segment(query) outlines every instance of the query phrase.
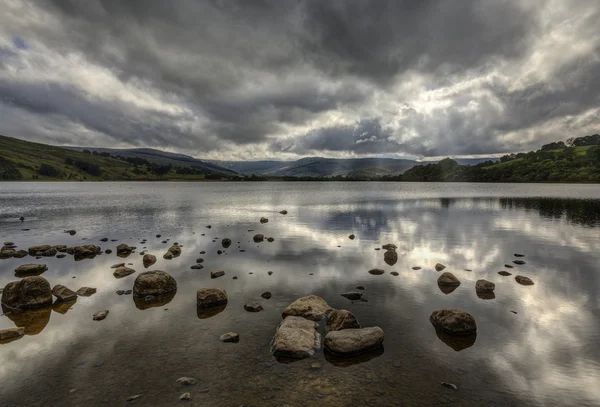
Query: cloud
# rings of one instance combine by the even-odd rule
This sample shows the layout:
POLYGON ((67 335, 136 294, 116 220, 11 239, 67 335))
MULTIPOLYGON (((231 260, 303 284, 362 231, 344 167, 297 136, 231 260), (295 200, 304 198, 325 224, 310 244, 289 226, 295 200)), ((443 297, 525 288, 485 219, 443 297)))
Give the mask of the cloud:
POLYGON ((600 8, 595 0, 534 0, 526 3, 505 0, 409 1, 288 1, 182 0, 173 4, 156 1, 68 1, 28 2, 21 0, 6 0, 0 20, 0 133, 36 141, 98 146, 150 146, 214 159, 296 158, 305 155, 355 156, 366 155, 429 156, 487 154, 534 149, 547 142, 597 132, 600 125, 600 78, 600 32, 596 29, 600 8))

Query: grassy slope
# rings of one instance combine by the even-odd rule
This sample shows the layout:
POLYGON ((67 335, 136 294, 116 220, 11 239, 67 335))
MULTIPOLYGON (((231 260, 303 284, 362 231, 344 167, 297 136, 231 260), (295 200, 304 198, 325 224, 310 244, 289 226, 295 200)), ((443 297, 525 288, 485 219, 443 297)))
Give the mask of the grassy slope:
POLYGON ((191 180, 203 179, 203 175, 185 176, 180 176, 173 173, 161 178, 151 174, 134 174, 134 166, 120 160, 87 154, 80 152, 59 147, 36 143, 8 137, 0 136, 0 155, 15 163, 18 169, 23 176, 23 181, 32 180, 34 175, 38 176, 37 180, 67 180, 66 176, 55 178, 38 175, 37 170, 43 162, 56 168, 65 175, 74 174, 75 178, 69 180, 86 180, 90 181, 109 180, 144 180, 177 179, 181 178, 191 180), (89 162, 100 166, 103 175, 94 176, 73 166, 64 164, 67 158, 89 162))
MULTIPOLYGON (((523 157, 502 163, 498 163, 481 168, 485 169, 490 169, 508 167, 515 165, 518 165, 524 161, 523 157)), ((575 148, 575 155, 581 156, 586 154, 587 150, 593 146, 580 146, 575 148)), ((550 152, 557 154, 562 153, 562 150, 551 150, 550 152)))

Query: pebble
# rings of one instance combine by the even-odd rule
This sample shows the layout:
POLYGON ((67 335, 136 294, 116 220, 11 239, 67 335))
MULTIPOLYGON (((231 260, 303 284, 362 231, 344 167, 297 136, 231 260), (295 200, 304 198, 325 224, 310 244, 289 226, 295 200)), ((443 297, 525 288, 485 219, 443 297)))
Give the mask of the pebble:
POLYGON ((128 397, 126 401, 128 402, 136 400, 141 397, 141 394, 136 394, 138 395, 135 395, 128 397))
POLYGON ((187 401, 191 400, 191 394, 188 392, 184 393, 178 398, 183 401, 187 401))
POLYGON ((184 385, 195 385, 197 382, 198 381, 194 378, 188 377, 181 377, 175 381, 178 383, 184 385))

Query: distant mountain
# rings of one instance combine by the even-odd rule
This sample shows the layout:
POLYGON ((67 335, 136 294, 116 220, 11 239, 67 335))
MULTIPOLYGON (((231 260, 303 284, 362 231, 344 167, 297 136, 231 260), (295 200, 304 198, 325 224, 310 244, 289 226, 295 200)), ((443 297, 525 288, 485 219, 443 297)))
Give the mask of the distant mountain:
POLYGON ((162 165, 171 165, 175 167, 193 167, 197 172, 205 174, 212 174, 235 175, 237 171, 206 161, 200 160, 190 156, 182 154, 167 152, 155 149, 147 148, 120 149, 108 148, 75 147, 63 147, 70 150, 83 151, 85 150, 99 153, 108 153, 112 156, 117 156, 143 159, 151 163, 162 165))
POLYGON ((413 160, 385 158, 363 158, 341 159, 314 157, 310 157, 294 161, 253 161, 249 162, 237 161, 210 161, 213 163, 245 175, 253 174, 267 176, 326 177, 330 176, 368 173, 372 176, 398 175, 418 164, 418 162, 413 160))

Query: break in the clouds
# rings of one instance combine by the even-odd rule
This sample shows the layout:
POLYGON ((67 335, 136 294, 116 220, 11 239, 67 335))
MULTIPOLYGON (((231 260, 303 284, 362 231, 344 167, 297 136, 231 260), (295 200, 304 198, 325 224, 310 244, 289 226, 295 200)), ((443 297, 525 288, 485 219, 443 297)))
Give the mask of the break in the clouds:
POLYGON ((0 0, 0 134, 55 144, 95 146, 154 147, 215 159, 295 158, 312 155, 339 157, 380 155, 404 157, 491 154, 534 149, 547 142, 600 131, 600 3, 596 0, 501 0, 307 1, 181 0, 174 2, 142 0, 39 1, 0 0))

